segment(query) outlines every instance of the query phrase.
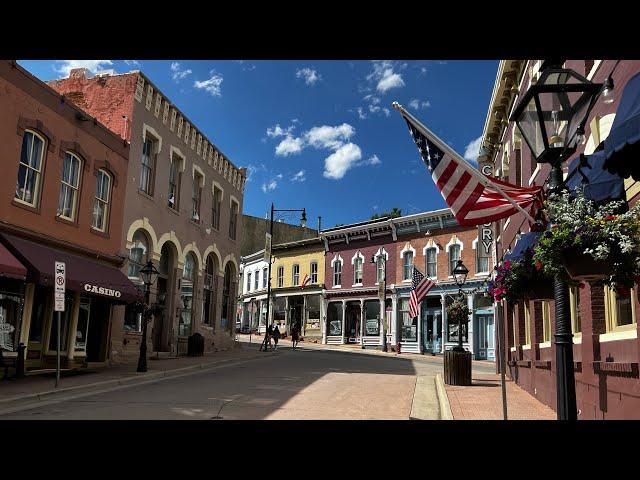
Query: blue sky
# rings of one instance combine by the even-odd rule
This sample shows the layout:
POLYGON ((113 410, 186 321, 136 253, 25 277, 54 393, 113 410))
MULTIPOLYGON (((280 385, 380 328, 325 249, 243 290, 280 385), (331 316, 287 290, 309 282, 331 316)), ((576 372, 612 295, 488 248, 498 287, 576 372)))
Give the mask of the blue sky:
POLYGON ((323 228, 367 220, 373 214, 396 207, 408 214, 446 207, 423 164, 402 117, 390 106, 394 100, 400 103, 463 156, 475 159, 499 61, 462 60, 406 61, 259 61, 147 60, 127 61, 92 60, 88 61, 19 61, 21 65, 42 80, 64 77, 71 67, 84 66, 94 71, 114 69, 119 73, 140 69, 239 167, 249 168, 249 180, 245 190, 244 213, 264 218, 273 200, 276 207, 286 209, 306 208, 310 226, 316 227, 317 216, 322 216, 323 228))

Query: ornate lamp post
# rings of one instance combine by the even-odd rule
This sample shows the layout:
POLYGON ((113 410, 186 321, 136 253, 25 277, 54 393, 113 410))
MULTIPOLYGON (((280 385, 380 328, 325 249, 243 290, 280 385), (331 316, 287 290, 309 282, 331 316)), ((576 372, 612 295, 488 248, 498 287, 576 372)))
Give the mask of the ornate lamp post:
MULTIPOLYGON (((459 289, 458 295, 463 299, 463 292, 462 288, 466 282, 467 276, 469 272, 468 268, 463 264, 462 260, 458 260, 456 266, 453 271, 454 280, 459 289)), ((463 352, 465 351, 462 345, 462 320, 460 317, 458 320, 458 346, 454 348, 455 351, 459 351, 463 352)))
MULTIPOLYGON (((548 181, 549 193, 560 193, 564 188, 562 163, 574 153, 579 145, 585 142, 585 124, 599 94, 603 89, 603 84, 595 84, 572 70, 560 68, 559 62, 548 62, 537 82, 528 89, 510 117, 510 121, 515 121, 534 157, 538 163, 549 163, 552 168, 548 181)), ((554 281, 555 316, 556 324, 555 329, 557 392, 557 419, 568 420, 577 420, 576 397, 573 358, 573 346, 570 320, 569 291, 567 283, 557 276, 554 281)))
MULTIPOLYGON (((376 275, 381 286, 383 291, 382 293, 383 305, 381 315, 382 348, 383 353, 388 351, 387 343, 386 326, 386 269, 387 265, 386 258, 387 253, 383 247, 378 258, 382 262, 383 266, 383 277, 381 280, 378 271, 376 271, 376 275)), ((375 264, 377 269, 378 267, 377 261, 375 254, 371 258, 370 263, 375 264)), ((398 345, 400 341, 398 338, 398 345)))
MULTIPOLYGON (((265 341, 260 345, 260 350, 264 349, 265 353, 269 344, 269 340, 267 332, 269 325, 269 314, 271 295, 271 276, 272 256, 271 247, 272 243, 269 243, 269 249, 268 256, 269 254, 268 270, 267 293, 266 320, 265 318, 265 341)), ((269 234, 272 242, 273 238, 274 212, 301 212, 300 225, 305 228, 306 224, 306 209, 275 209, 272 202, 271 208, 269 234)))
POLYGON ((149 305, 150 287, 155 282, 159 274, 159 272, 150 259, 145 266, 140 270, 140 274, 145 286, 145 305, 143 311, 142 325, 143 324, 142 338, 140 346, 140 354, 137 368, 137 372, 147 372, 147 324, 151 315, 152 310, 149 305))

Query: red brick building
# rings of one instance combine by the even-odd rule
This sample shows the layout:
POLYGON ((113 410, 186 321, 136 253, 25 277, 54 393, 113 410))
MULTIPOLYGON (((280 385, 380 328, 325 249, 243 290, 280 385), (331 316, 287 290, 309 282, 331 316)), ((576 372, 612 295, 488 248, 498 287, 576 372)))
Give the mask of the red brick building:
POLYGON ((124 193, 127 181, 129 146, 123 139, 12 61, 0 61, 0 144, 3 172, 0 178, 0 322, 0 337, 5 356, 15 356, 20 343, 26 346, 26 369, 35 369, 53 366, 55 361, 56 337, 53 327, 53 291, 54 261, 66 263, 67 293, 61 328, 62 366, 68 368, 106 362, 108 355, 108 341, 113 312, 117 306, 140 298, 134 286, 119 270, 125 260, 120 254, 123 227, 124 193))
MULTIPOLYGON (((636 288, 630 297, 621 297, 612 290, 587 282, 584 289, 571 288, 571 306, 574 366, 579 419, 603 419, 640 418, 640 383, 638 376, 640 348, 637 317, 640 307, 636 288)), ((496 176, 522 186, 543 185, 550 173, 549 165, 536 163, 514 122, 509 122, 508 118, 519 99, 539 77, 542 60, 505 60, 500 63, 484 129, 480 163, 492 165, 496 176)), ((506 320, 504 341, 507 347, 508 373, 521 387, 552 408, 556 408, 556 350, 553 334, 555 327, 554 300, 523 302, 504 306, 503 311, 506 320)), ((640 71, 640 62, 623 60, 616 66, 616 60, 567 60, 564 65, 596 83, 603 83, 611 71, 617 99, 611 104, 604 104, 601 98, 595 105, 586 124, 587 141, 563 167, 566 173, 580 153, 590 154, 607 138, 615 116, 622 92, 629 79, 640 71)), ((515 246, 518 233, 528 233, 528 224, 520 213, 497 223, 497 259, 515 246)), ((640 184, 628 178, 625 182, 626 196, 631 206, 637 201, 640 184)))

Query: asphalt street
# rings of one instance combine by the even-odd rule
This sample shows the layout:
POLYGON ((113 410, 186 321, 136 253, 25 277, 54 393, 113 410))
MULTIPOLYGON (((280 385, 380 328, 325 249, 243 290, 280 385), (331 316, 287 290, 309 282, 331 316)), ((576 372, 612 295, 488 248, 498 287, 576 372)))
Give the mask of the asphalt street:
MULTIPOLYGON (((434 378, 437 373, 442 372, 442 362, 427 358, 406 356, 402 358, 321 350, 301 347, 294 351, 284 345, 275 352, 265 352, 264 357, 234 362, 183 376, 150 382, 140 385, 113 388, 107 391, 82 395, 38 405, 31 409, 0 415, 0 419, 146 420, 161 420, 306 419, 409 419, 418 377, 434 378)), ((490 365, 474 364, 474 371, 491 373, 495 369, 490 365)))

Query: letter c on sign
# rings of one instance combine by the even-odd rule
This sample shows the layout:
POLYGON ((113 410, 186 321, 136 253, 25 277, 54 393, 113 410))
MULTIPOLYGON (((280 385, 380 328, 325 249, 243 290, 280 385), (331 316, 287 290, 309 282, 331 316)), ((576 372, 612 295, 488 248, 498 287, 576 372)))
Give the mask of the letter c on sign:
POLYGON ((87 284, 84 285, 84 290, 88 292, 91 291, 91 285, 87 284))
POLYGON ((484 165, 482 168, 482 173, 485 175, 489 176, 493 174, 492 167, 491 165, 484 165))

